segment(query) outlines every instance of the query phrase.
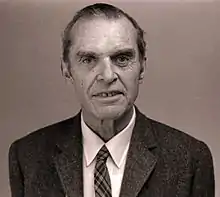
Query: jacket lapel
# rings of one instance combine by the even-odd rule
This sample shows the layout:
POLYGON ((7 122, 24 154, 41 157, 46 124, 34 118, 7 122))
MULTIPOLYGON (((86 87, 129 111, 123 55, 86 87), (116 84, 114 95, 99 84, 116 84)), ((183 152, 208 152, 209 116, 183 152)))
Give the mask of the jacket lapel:
POLYGON ((120 197, 133 197, 137 196, 143 186, 147 181, 155 166, 157 159, 157 157, 150 151, 155 148, 157 145, 151 128, 151 124, 147 118, 142 114, 141 114, 136 107, 137 116, 136 117, 136 121, 132 136, 127 158, 121 189, 120 197))
MULTIPOLYGON (((156 164, 157 158, 152 152, 152 151, 157 145, 151 128, 151 124, 147 118, 136 109, 137 115, 134 130, 132 135, 125 168, 124 175, 121 188, 120 197, 133 197, 137 196, 141 189, 148 179, 156 164)), ((83 167, 82 162, 83 158, 83 154, 82 135, 80 121, 80 113, 75 117, 73 118, 71 123, 61 128, 65 133, 56 145, 55 150, 54 160, 56 168, 67 197, 83 197, 83 167)))
POLYGON ((65 133, 56 145, 56 149, 55 153, 54 160, 61 182, 66 193, 66 196, 71 197, 82 197, 83 195, 83 172, 82 159, 83 153, 82 138, 80 122, 80 112, 73 120, 70 125, 66 125, 62 128, 65 133))

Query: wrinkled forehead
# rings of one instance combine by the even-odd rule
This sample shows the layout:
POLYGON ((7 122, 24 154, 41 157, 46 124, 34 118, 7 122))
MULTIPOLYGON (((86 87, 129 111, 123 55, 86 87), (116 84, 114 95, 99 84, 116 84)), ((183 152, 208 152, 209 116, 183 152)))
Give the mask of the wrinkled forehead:
POLYGON ((137 33, 131 22, 124 17, 116 19, 96 18, 98 17, 90 19, 80 19, 74 26, 71 32, 71 37, 73 45, 72 44, 73 51, 84 50, 93 51, 99 53, 105 53, 110 52, 113 50, 127 48, 132 48, 137 51, 137 33))

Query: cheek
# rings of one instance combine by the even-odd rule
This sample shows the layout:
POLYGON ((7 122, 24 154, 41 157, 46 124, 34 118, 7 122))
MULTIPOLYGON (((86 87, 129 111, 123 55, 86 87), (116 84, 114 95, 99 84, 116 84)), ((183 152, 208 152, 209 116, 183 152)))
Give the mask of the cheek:
POLYGON ((140 71, 137 69, 131 68, 131 69, 124 73, 123 74, 124 82, 125 80, 128 85, 129 83, 129 86, 133 87, 138 85, 139 84, 138 81, 139 81, 140 71))
POLYGON ((130 72, 131 73, 127 75, 128 77, 128 81, 130 85, 130 88, 133 94, 136 94, 138 92, 139 86, 140 73, 140 69, 138 69, 136 68, 139 68, 140 67, 136 65, 136 67, 135 67, 136 69, 134 69, 130 72))
POLYGON ((74 79, 74 85, 76 96, 80 99, 82 99, 84 96, 83 97, 85 89, 85 84, 84 80, 75 76, 74 79))
POLYGON ((137 96, 139 85, 139 76, 135 75, 127 75, 129 74, 125 75, 123 79, 122 80, 124 81, 124 85, 126 89, 127 93, 127 95, 129 98, 130 99, 137 96))
POLYGON ((79 76, 75 76, 74 85, 75 85, 76 95, 78 98, 80 102, 88 102, 89 98, 89 93, 91 85, 91 79, 90 81, 91 77, 88 74, 84 74, 82 77, 81 74, 79 78, 79 76), (87 77, 84 77, 85 76, 87 77))

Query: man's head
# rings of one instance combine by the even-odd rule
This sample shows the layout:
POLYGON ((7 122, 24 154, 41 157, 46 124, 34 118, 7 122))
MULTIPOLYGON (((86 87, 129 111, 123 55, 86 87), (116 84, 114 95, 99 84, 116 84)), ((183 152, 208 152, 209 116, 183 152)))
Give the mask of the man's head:
POLYGON ((139 86, 143 79, 146 58, 145 53, 146 44, 144 40, 144 33, 135 20, 121 10, 111 5, 105 4, 95 4, 84 8, 77 13, 67 26, 64 32, 63 43, 63 53, 62 70, 64 75, 73 81, 83 112, 100 119, 116 119, 123 115, 126 111, 130 109, 137 97, 139 86))

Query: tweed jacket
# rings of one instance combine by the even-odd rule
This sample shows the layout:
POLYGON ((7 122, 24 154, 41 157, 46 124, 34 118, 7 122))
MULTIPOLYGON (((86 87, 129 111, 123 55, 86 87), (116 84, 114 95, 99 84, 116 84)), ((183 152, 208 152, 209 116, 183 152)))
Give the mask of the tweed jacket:
MULTIPOLYGON (((136 109, 137 113, 135 126, 132 134, 130 146, 128 152, 124 175, 121 187, 120 197, 214 197, 214 178, 212 157, 209 149, 206 144, 182 132, 163 124, 148 118, 136 109)), ((74 117, 46 127, 32 133, 14 142, 11 146, 9 152, 9 166, 11 193, 13 197, 83 197, 83 171, 82 160, 83 152, 80 113, 74 117)))

